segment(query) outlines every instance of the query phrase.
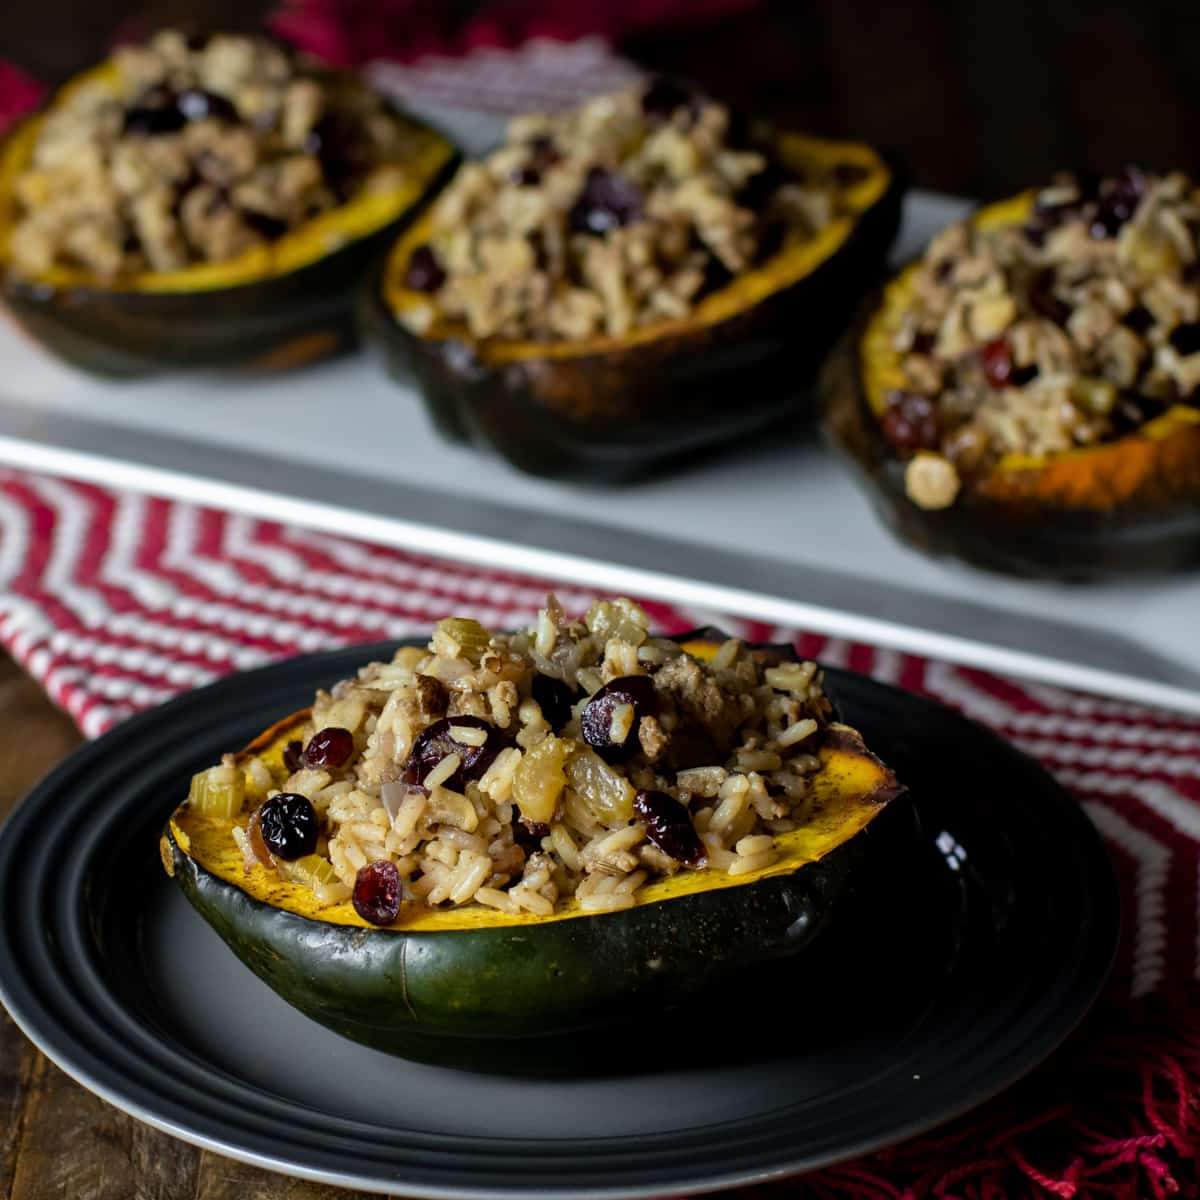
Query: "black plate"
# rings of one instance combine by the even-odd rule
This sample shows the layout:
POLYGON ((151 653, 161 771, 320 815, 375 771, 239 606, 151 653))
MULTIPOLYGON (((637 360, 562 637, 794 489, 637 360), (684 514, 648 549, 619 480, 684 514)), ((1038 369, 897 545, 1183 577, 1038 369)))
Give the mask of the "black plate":
POLYGON ((608 1034, 607 1072, 555 1080, 491 1076, 412 1064, 343 1040, 296 1013, 238 962, 163 875, 158 862, 157 833, 194 772, 388 647, 378 645, 301 658, 220 681, 139 717, 74 754, 27 798, 0 833, 0 999, 35 1043, 78 1081, 124 1110, 188 1141, 269 1168, 349 1187, 430 1196, 642 1196, 765 1180, 861 1154, 933 1126, 998 1092, 1043 1059, 1079 1021, 1100 989, 1114 954, 1119 922, 1116 887, 1102 843, 1077 806, 1036 764, 981 727, 940 706, 849 673, 829 670, 830 688, 846 717, 911 788, 919 826, 879 844, 907 847, 881 859, 825 940, 791 967, 662 1018, 670 1036, 653 1027, 608 1034))

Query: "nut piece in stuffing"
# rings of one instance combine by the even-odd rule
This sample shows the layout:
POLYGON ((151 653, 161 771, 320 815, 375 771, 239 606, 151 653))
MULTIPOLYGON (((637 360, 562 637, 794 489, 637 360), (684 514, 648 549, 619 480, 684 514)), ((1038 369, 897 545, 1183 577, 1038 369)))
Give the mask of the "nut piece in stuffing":
POLYGON ((905 488, 910 499, 921 508, 932 510, 950 507, 957 497, 961 482, 955 466, 940 454, 924 451, 917 453, 909 462, 905 471, 905 488))

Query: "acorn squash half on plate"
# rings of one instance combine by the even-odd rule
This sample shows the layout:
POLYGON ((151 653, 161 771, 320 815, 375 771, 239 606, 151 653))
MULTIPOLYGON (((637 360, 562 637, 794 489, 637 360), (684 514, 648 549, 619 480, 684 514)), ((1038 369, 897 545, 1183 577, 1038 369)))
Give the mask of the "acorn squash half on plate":
POLYGON ((433 225, 428 213, 396 243, 364 304, 364 323, 396 379, 417 381, 437 430, 451 439, 474 441, 496 449, 521 470, 544 476, 610 482, 643 474, 651 466, 760 429, 803 408, 819 364, 852 315, 860 295, 876 279, 898 227, 902 189, 894 168, 869 146, 780 132, 773 137, 775 157, 790 170, 841 171, 845 211, 808 240, 783 249, 703 296, 687 316, 656 321, 621 336, 598 335, 576 340, 475 339, 463 324, 438 320, 418 334, 399 318, 430 298, 405 287, 406 268, 413 251, 428 241, 433 225))
POLYGON ((134 376, 177 367, 242 367, 261 370, 283 369, 321 358, 354 341, 354 299, 374 261, 453 165, 457 153, 445 138, 402 114, 396 118, 412 128, 412 152, 401 185, 360 195, 226 261, 201 263, 170 271, 143 271, 106 281, 85 270, 56 265, 34 275, 22 274, 13 264, 9 245, 17 215, 13 182, 28 164, 44 120, 78 88, 108 83, 116 90, 120 76, 113 61, 84 73, 55 94, 43 109, 18 123, 0 145, 0 294, 16 321, 49 351, 75 366, 102 376, 134 376))
MULTIPOLYGON (((902 539, 919 550, 1022 576, 1080 580, 1171 570, 1200 563, 1200 391, 1189 400, 1164 400, 1120 434, 1092 444, 1045 454, 1006 454, 981 473, 964 473, 955 501, 944 507, 926 508, 915 503, 906 490, 907 456, 899 454, 882 431, 890 397, 907 386, 895 337, 909 308, 921 263, 907 267, 876 296, 826 367, 822 384, 823 428, 828 440, 847 457, 884 522, 902 539)), ((980 229, 1018 228, 1035 220, 1036 191, 982 208, 970 220, 980 229)))
MULTIPOLYGON (((705 987, 757 965, 797 955, 826 927, 868 851, 868 830, 903 788, 852 728, 834 723, 816 751, 821 765, 810 781, 813 818, 792 832, 776 835, 777 862, 739 877, 715 869, 683 870, 643 885, 634 908, 590 914, 568 899, 550 916, 512 915, 474 903, 442 910, 406 902, 393 926, 376 927, 363 920, 349 901, 319 908, 310 890, 258 865, 248 870, 231 834, 234 823, 246 826, 246 813, 227 819, 201 815, 184 803, 171 817, 160 844, 165 867, 190 901, 245 964, 294 1007, 338 1033, 384 1051, 425 1061, 487 1069, 554 1072, 556 1054, 540 1054, 537 1045, 582 1030, 623 1023, 679 1002, 705 987)), ((263 759, 279 782, 287 778, 284 750, 308 719, 307 709, 271 727, 242 752, 263 759)), ((708 659, 725 641, 715 630, 705 630, 680 637, 689 654, 708 659)), ((755 647, 772 664, 795 655, 790 647, 755 647)))

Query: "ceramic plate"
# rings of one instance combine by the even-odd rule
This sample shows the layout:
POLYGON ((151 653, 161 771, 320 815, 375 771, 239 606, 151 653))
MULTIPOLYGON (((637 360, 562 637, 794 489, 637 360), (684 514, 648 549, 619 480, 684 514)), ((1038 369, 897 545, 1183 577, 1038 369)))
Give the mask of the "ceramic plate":
POLYGON ((187 787, 188 776, 386 648, 381 645, 302 658, 226 679, 134 719, 73 755, 23 802, 0 833, 0 999, 36 1045, 83 1085, 140 1119, 200 1146, 275 1170, 347 1187, 434 1197, 622 1197, 704 1190, 803 1171, 887 1145, 944 1121, 999 1091, 1038 1063, 1070 1032, 1095 998, 1112 960, 1119 925, 1116 888, 1103 845, 1078 807, 1038 766, 987 731, 942 707, 848 673, 829 671, 830 689, 845 716, 912 789, 912 809, 899 809, 846 909, 817 946, 790 967, 746 979, 683 1009, 648 1015, 634 1033, 609 1034, 604 1069, 556 1079, 492 1075, 412 1064, 343 1040, 292 1010, 236 960, 164 876, 157 853, 158 830, 187 787))

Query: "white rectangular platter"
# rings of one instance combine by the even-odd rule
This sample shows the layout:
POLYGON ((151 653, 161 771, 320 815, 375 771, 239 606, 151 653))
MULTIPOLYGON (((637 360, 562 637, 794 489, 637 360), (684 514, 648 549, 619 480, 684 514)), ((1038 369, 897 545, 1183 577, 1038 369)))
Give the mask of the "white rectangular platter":
MULTIPOLYGON (((439 555, 737 614, 1200 714, 1200 576, 1082 587, 1021 582, 927 559, 898 545, 876 520, 853 482, 810 431, 752 442, 681 472, 613 490, 548 482, 522 476, 492 455, 439 440, 414 392, 387 379, 376 361, 356 356, 277 378, 185 374, 119 384, 92 381, 57 364, 7 325, 0 325, 0 462, 239 510, 439 555)), ((917 193, 909 200, 896 258, 910 256, 934 229, 967 209, 963 201, 917 193)))

